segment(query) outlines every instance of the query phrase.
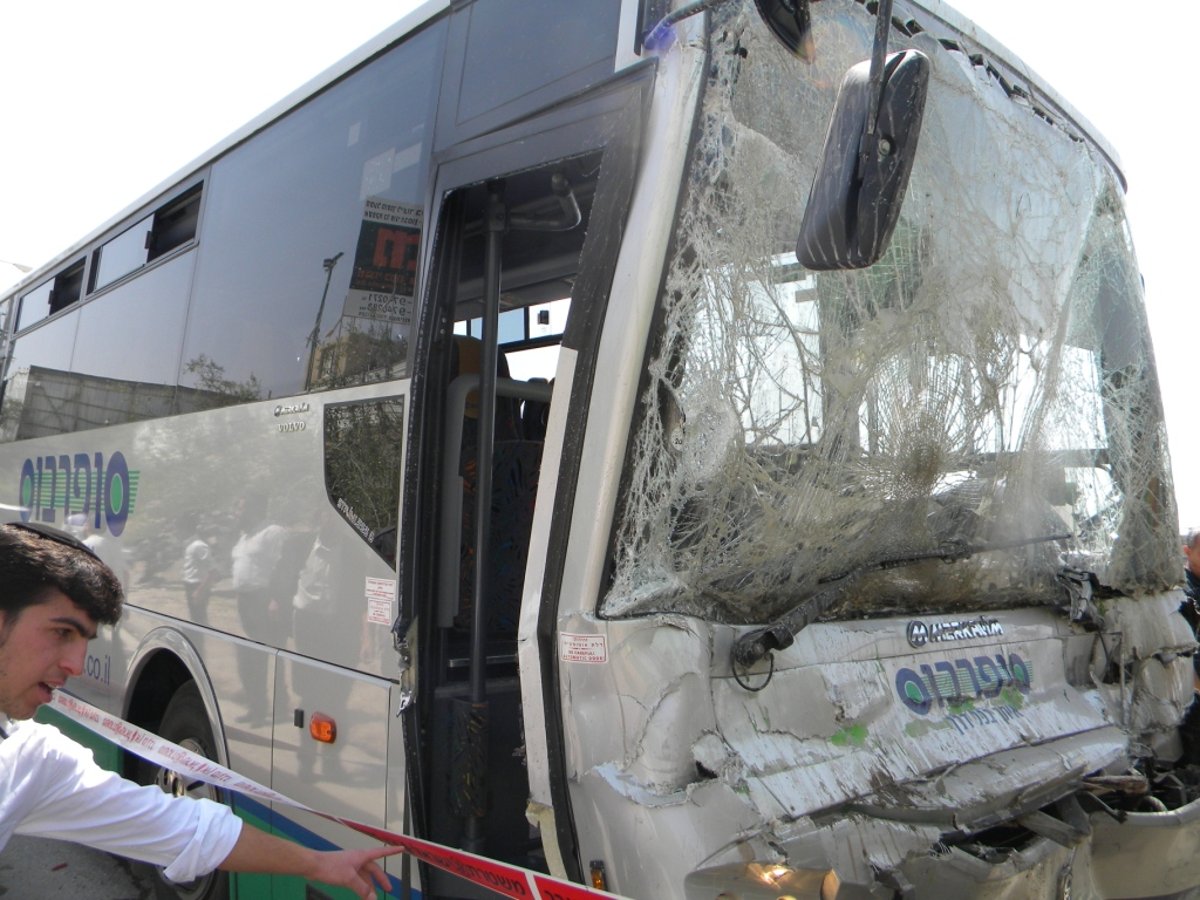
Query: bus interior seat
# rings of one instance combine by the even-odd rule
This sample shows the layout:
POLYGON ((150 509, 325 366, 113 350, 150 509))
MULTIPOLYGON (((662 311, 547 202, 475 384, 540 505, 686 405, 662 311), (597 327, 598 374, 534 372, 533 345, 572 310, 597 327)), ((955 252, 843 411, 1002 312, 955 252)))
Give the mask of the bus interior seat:
MULTIPOLYGON (((520 602, 540 466, 541 443, 524 440, 496 441, 494 446, 492 496, 487 582, 489 589, 487 628, 489 643, 515 641, 520 602)), ((458 611, 454 620, 456 628, 469 629, 473 612, 475 552, 476 478, 464 478, 461 579, 458 611)), ((477 461, 472 457, 464 463, 474 472, 477 461)))
MULTIPOLYGON (((478 338, 455 334, 451 345, 450 382, 462 374, 477 374, 482 371, 483 345, 478 338)), ((517 403, 510 398, 496 396, 495 441, 510 440, 520 436, 520 417, 517 403)), ((478 392, 472 392, 468 397, 465 415, 471 427, 464 430, 464 444, 469 430, 474 444, 480 410, 478 392)), ((510 378, 510 371, 504 352, 499 352, 497 363, 497 377, 510 378)))
MULTIPOLYGON (((514 398, 497 395, 493 453, 492 497, 487 584, 491 587, 487 624, 487 645, 504 653, 513 649, 542 452, 542 441, 523 438, 520 402, 514 398)), ((462 479, 461 531, 456 604, 449 624, 443 614, 441 621, 460 634, 468 634, 473 616, 476 494, 478 455, 477 433, 479 412, 478 393, 472 392, 466 399, 458 472, 462 479)), ((455 334, 451 353, 451 377, 480 372, 484 345, 476 338, 455 334)), ((509 368, 503 351, 498 355, 497 374, 502 379, 509 379, 509 368)))
MULTIPOLYGON (((524 400, 521 409, 521 425, 523 437, 528 440, 544 441, 546 431, 549 408, 549 402, 533 400, 524 400)), ((529 382, 553 385, 553 381, 542 378, 531 378, 529 382)))

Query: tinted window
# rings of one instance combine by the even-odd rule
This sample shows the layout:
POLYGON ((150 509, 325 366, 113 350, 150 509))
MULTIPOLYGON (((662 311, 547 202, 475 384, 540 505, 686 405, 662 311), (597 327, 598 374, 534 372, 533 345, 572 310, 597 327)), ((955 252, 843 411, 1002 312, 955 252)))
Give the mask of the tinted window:
POLYGON ((50 299, 53 289, 53 281, 51 280, 30 291, 23 296, 21 300, 17 326, 17 330, 22 330, 43 319, 50 314, 50 299))
POLYGON ((92 289, 98 290, 142 266, 147 260, 147 248, 154 216, 149 216, 106 243, 96 251, 94 259, 94 271, 92 289))
POLYGON ((395 377, 405 372, 428 158, 429 123, 443 27, 439 25, 418 35, 335 86, 215 163, 207 190, 203 242, 181 366, 180 384, 194 388, 198 361, 229 384, 254 387, 265 397, 279 397, 308 389, 395 377))
POLYGON ((194 239, 198 223, 201 194, 201 185, 197 185, 181 197, 157 212, 148 248, 148 259, 153 260, 194 239))
POLYGON ((122 284, 69 314, 20 335, 14 342, 13 358, 7 372, 0 439, 12 439, 84 430, 218 405, 222 395, 211 390, 181 390, 175 386, 187 299, 194 256, 185 254, 122 284))
POLYGON ((62 402, 77 393, 70 377, 69 366, 79 320, 77 309, 15 339, 5 378, 3 406, 0 410, 0 440, 12 440, 60 433, 78 428, 79 404, 62 402))
POLYGON ((50 310, 52 314, 78 301, 82 295, 82 290, 84 263, 81 259, 55 277, 53 294, 50 300, 50 310))
POLYGON ((199 214, 202 185, 197 184, 103 245, 95 251, 91 290, 98 290, 108 285, 195 238, 199 214))
POLYGON ((401 451, 404 437, 403 398, 390 397, 363 402, 326 406, 324 422, 326 487, 330 502, 344 520, 395 569, 396 525, 399 500, 401 451))
POLYGON ((575 15, 567 14, 559 4, 524 0, 491 0, 476 3, 469 9, 470 27, 458 106, 459 121, 466 121, 531 93, 537 89, 578 72, 590 65, 608 61, 614 54, 620 5, 616 0, 603 0, 575 6, 575 15), (497 36, 503 37, 503 53, 497 53, 497 36))
POLYGON ((612 76, 622 4, 619 0, 465 0, 453 3, 443 90, 444 101, 439 110, 438 150, 551 107, 557 101, 578 94, 612 76))
POLYGON ((27 293, 22 297, 16 330, 24 329, 80 300, 83 276, 84 261, 81 260, 61 272, 53 278, 27 293))
POLYGON ((118 379, 136 384, 141 393, 170 397, 174 392, 186 307, 186 298, 194 262, 194 254, 185 254, 153 268, 82 307, 80 329, 70 368, 83 381, 118 379))

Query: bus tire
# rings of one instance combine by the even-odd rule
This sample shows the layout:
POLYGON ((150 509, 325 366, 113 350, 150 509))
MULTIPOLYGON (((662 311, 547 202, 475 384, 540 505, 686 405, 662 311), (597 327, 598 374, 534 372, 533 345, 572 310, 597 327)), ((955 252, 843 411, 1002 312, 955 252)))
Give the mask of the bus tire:
MULTIPOLYGON (((158 732, 160 736, 206 758, 216 759, 215 742, 203 701, 195 682, 189 681, 178 688, 167 705, 158 732)), ((165 879, 160 867, 145 867, 154 871, 153 884, 158 900, 228 900, 230 895, 229 874, 215 871, 186 884, 177 884, 165 879)), ((226 802, 222 792, 210 785, 193 781, 188 791, 188 780, 154 763, 139 759, 136 777, 141 784, 156 784, 166 792, 179 796, 205 797, 220 802, 226 802)))

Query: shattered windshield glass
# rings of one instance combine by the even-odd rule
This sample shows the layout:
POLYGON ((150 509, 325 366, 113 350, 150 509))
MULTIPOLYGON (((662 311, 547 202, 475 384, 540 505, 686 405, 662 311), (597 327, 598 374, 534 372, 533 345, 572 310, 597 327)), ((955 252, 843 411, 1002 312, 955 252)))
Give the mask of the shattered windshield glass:
POLYGON ((858 2, 831 0, 813 6, 816 61, 803 63, 774 41, 749 3, 729 3, 711 14, 708 83, 630 449, 614 538, 612 580, 600 613, 611 616, 673 611, 731 623, 760 623, 785 612, 824 584, 879 560, 944 547, 995 547, 950 564, 935 559, 870 573, 829 614, 835 617, 999 607, 1060 599, 1055 577, 1064 565, 1091 570, 1110 588, 1133 593, 1160 589, 1177 581, 1175 514, 1158 388, 1120 183, 1103 156, 1070 122, 1046 111, 1035 95, 941 33, 892 28, 890 50, 912 47, 930 56, 932 72, 923 130, 900 221, 885 257, 868 270, 830 273, 805 271, 796 261, 794 243, 838 86, 846 69, 870 56, 874 17, 858 2))

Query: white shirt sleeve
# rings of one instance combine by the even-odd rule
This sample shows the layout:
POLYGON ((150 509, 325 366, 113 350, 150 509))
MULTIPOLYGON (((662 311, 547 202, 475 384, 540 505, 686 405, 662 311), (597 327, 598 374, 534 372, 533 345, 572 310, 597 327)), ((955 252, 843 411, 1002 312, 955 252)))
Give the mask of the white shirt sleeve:
POLYGON ((89 750, 66 737, 53 726, 24 721, 11 728, 9 737, 0 742, 0 849, 13 834, 51 837, 83 844, 108 852, 165 867, 164 875, 175 881, 188 881, 213 869, 230 854, 243 826, 229 808, 211 801, 172 797, 154 786, 139 786, 97 766, 89 750))

